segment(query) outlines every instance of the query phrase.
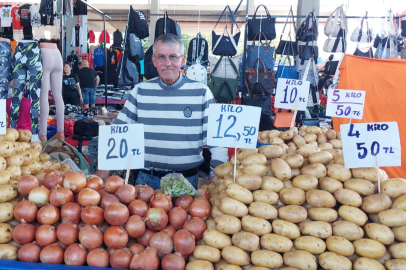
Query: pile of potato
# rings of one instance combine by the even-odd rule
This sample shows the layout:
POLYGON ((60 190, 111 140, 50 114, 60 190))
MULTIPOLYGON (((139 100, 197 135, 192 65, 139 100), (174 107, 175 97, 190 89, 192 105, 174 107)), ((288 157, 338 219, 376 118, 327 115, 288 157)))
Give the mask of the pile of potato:
POLYGON ((259 141, 266 144, 258 149, 238 149, 236 157, 214 169, 216 176, 213 183, 208 186, 212 208, 211 218, 206 221, 207 229, 190 257, 186 269, 205 269, 228 270, 249 269, 253 270, 276 269, 327 269, 354 270, 406 269, 406 181, 401 178, 389 179, 383 170, 379 170, 380 186, 381 193, 378 192, 378 168, 368 168, 346 169, 344 165, 340 134, 330 129, 315 127, 301 127, 282 132, 276 130, 266 131, 259 134, 259 141), (236 167, 236 175, 234 183, 234 163, 236 167))
POLYGON ((44 170, 51 169, 59 170, 65 172, 72 169, 66 164, 62 164, 56 160, 51 161, 49 154, 42 153, 42 144, 35 142, 30 142, 32 135, 29 130, 16 130, 8 127, 6 134, 0 136, 0 259, 16 260, 19 245, 12 240, 12 232, 14 228, 19 222, 14 219, 13 212, 14 206, 24 198, 18 194, 17 187, 18 180, 25 175, 35 175, 39 176, 44 170))

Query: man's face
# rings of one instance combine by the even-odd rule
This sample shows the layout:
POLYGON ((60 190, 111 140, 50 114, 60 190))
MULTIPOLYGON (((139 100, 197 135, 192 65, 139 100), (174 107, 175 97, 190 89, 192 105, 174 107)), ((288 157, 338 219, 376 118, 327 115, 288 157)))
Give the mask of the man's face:
POLYGON ((155 53, 152 58, 154 66, 157 68, 158 73, 161 78, 165 83, 170 85, 174 83, 179 77, 180 68, 184 65, 186 57, 181 50, 180 45, 176 43, 172 45, 163 44, 160 40, 155 47, 155 53), (166 57, 163 61, 164 56, 166 57))

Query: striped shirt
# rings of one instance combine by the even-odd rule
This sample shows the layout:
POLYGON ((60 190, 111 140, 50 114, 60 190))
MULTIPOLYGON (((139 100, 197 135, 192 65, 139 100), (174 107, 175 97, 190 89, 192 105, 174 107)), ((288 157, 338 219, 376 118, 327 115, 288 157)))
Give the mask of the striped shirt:
MULTIPOLYGON (((200 165, 203 161, 202 150, 206 143, 208 112, 209 104, 214 103, 214 98, 209 88, 203 84, 184 77, 175 88, 164 85, 161 79, 158 77, 147 81, 137 84, 131 92, 129 97, 114 123, 115 124, 125 123, 129 124, 136 123, 144 123, 145 149, 145 169, 150 169, 180 171, 194 168, 200 165)), ((228 161, 227 148, 215 147, 208 147, 212 154, 211 167, 213 168, 228 161)))

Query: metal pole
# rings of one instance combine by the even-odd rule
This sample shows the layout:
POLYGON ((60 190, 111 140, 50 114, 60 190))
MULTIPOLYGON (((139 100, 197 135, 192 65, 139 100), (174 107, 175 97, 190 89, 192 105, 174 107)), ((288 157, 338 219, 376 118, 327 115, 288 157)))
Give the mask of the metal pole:
POLYGON ((245 83, 246 75, 245 70, 246 56, 246 52, 248 37, 248 16, 249 0, 247 0, 246 7, 246 11, 245 26, 244 45, 244 51, 242 59, 242 89, 241 98, 242 98, 245 92, 245 83))
POLYGON ((103 21, 104 39, 104 74, 105 94, 105 106, 107 109, 107 58, 106 41, 106 34, 107 34, 105 26, 105 16, 103 13, 103 21))
POLYGON ((64 55, 65 48, 63 47, 65 46, 63 32, 64 34, 64 24, 63 7, 64 7, 63 5, 64 1, 61 0, 60 7, 60 37, 61 53, 62 59, 65 60, 64 55))

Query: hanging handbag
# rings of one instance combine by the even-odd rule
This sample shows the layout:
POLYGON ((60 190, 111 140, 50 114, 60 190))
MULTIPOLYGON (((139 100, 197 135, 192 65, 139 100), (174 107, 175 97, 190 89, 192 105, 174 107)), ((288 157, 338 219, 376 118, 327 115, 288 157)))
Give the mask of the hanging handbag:
POLYGON ((345 33, 343 29, 340 29, 338 33, 338 34, 337 38, 333 38, 331 34, 324 43, 323 50, 326 52, 334 53, 339 52, 344 52, 345 54, 346 46, 345 33))
MULTIPOLYGON (((302 80, 306 80, 309 81, 309 77, 314 78, 314 81, 310 80, 310 85, 307 108, 308 107, 313 107, 313 113, 316 115, 320 114, 319 113, 319 103, 318 96, 316 93, 318 81, 317 69, 315 63, 313 59, 310 59, 307 65, 303 75, 302 80), (310 67, 312 67, 312 69, 310 72, 310 67)), ((304 119, 300 118, 295 121, 304 125, 310 124, 314 125, 319 126, 319 119, 317 118, 304 119)), ((303 116, 303 114, 300 115, 303 116)))
POLYGON ((220 56, 224 55, 233 56, 237 54, 237 46, 240 36, 240 32, 239 27, 231 10, 229 6, 227 5, 221 14, 212 32, 212 50, 214 55, 218 55, 220 56), (228 9, 231 17, 231 23, 237 25, 238 32, 233 36, 227 28, 227 23, 222 35, 217 35, 214 30, 218 24, 221 18, 228 9))
MULTIPOLYGON (((398 53, 397 46, 396 36, 389 35, 386 41, 386 44, 381 43, 379 44, 374 56, 375 58, 382 59, 397 58, 398 53), (387 45, 389 42, 389 50, 387 46, 387 45)), ((382 41, 383 39, 383 34, 381 37, 382 41)))
POLYGON ((298 54, 298 45, 296 41, 292 41, 292 31, 291 26, 288 27, 290 27, 288 35, 288 40, 282 40, 289 18, 291 18, 293 26, 294 26, 294 31, 296 34, 296 24, 293 16, 293 12, 292 7, 291 7, 284 26, 277 49, 276 50, 276 54, 293 56, 297 56, 298 54))
POLYGON ((350 38, 350 40, 354 42, 365 43, 371 43, 374 35, 372 29, 369 29, 368 16, 367 18, 368 12, 366 12, 366 15, 362 18, 361 23, 361 25, 356 27, 353 32, 350 38), (366 24, 366 31, 363 31, 363 30, 364 20, 366 24))
POLYGON ((334 75, 338 66, 339 61, 332 61, 334 57, 334 55, 330 55, 329 59, 330 60, 326 62, 325 67, 325 71, 324 69, 325 74, 330 75, 334 75))
POLYGON ((318 46, 316 46, 308 45, 306 42, 306 45, 299 45, 299 57, 301 60, 301 65, 303 65, 305 60, 308 60, 313 57, 317 62, 318 56, 318 46))
POLYGON ((312 84, 318 85, 317 84, 317 83, 319 79, 318 75, 318 71, 317 67, 313 58, 310 58, 308 62, 305 69, 302 69, 299 73, 299 79, 308 81, 312 84), (308 72, 305 71, 308 69, 308 72))
POLYGON ((372 58, 373 58, 373 52, 371 47, 369 47, 367 51, 363 51, 359 49, 358 44, 357 47, 353 55, 361 57, 372 58))
POLYGON ((378 35, 374 42, 374 48, 377 44, 377 49, 374 56, 376 58, 382 59, 397 58, 398 53, 397 44, 397 40, 396 31, 393 20, 393 13, 390 9, 386 14, 384 19, 382 23, 382 27, 380 35, 378 35))
POLYGON ((291 65, 291 62, 290 57, 285 57, 281 66, 281 61, 279 61, 278 66, 278 68, 275 74, 275 78, 278 79, 278 78, 297 79, 298 77, 298 75, 296 69, 296 60, 294 61, 294 65, 291 65), (290 67, 286 67, 286 60, 288 60, 289 66, 290 67))
POLYGON ((269 95, 266 95, 265 91, 263 87, 264 86, 259 83, 255 83, 255 84, 251 86, 251 88, 246 84, 247 93, 242 98, 242 104, 245 105, 254 106, 259 107, 264 109, 262 110, 267 110, 266 112, 262 111, 261 112, 262 114, 266 114, 270 115, 270 106, 271 104, 269 95), (266 107, 267 103, 269 104, 269 108, 266 107), (257 94, 253 93, 257 91, 257 94))
POLYGON ((318 36, 318 30, 316 18, 314 13, 310 12, 305 18, 304 20, 297 31, 296 36, 296 40, 305 42, 311 40, 317 40, 318 36))
POLYGON ((400 54, 401 58, 402 59, 406 59, 406 47, 402 47, 401 50, 400 54))
POLYGON ((265 63, 267 69, 272 69, 274 64, 274 56, 273 58, 274 47, 270 47, 267 39, 264 33, 262 32, 258 32, 254 39, 251 46, 250 44, 247 49, 247 62, 246 66, 251 67, 256 60, 257 58, 261 58, 260 66, 263 67, 262 65, 265 63), (257 46, 255 45, 255 41, 258 35, 262 35, 265 39, 265 46, 260 46, 262 45, 257 46))
POLYGON ((406 37, 406 21, 403 16, 403 20, 401 22, 401 35, 402 37, 406 37))
MULTIPOLYGON (((248 87, 247 89, 253 89, 254 85, 256 84, 260 84, 261 86, 261 91, 263 90, 267 96, 272 95, 273 87, 272 71, 271 69, 263 68, 264 64, 262 59, 257 57, 251 67, 247 67, 246 71, 246 84, 248 87), (258 62, 262 63, 262 67, 258 67, 261 65, 257 65, 258 62)), ((252 90, 251 93, 256 95, 261 94, 252 90)))
POLYGON ((263 32, 269 41, 273 40, 276 36, 275 23, 275 17, 271 17, 267 8, 265 5, 261 4, 256 9, 252 19, 248 20, 248 40, 256 40, 258 32, 263 32), (262 18, 257 19, 256 17, 258 9, 262 6, 265 9, 267 17, 266 19, 262 18))
POLYGON ((227 57, 236 74, 239 74, 237 68, 232 61, 228 55, 222 55, 220 59, 215 66, 213 70, 211 75, 210 90, 211 90, 215 100, 220 103, 227 103, 235 100, 237 91, 238 84, 241 78, 240 79, 239 75, 234 79, 228 78, 223 78, 214 76, 213 74, 216 70, 221 62, 221 61, 224 56, 227 57))
POLYGON ((343 30, 347 35, 348 29, 346 15, 344 11, 342 6, 339 6, 331 13, 325 25, 324 30, 325 35, 329 36, 330 38, 333 37, 338 37, 340 29, 344 29, 343 30))

